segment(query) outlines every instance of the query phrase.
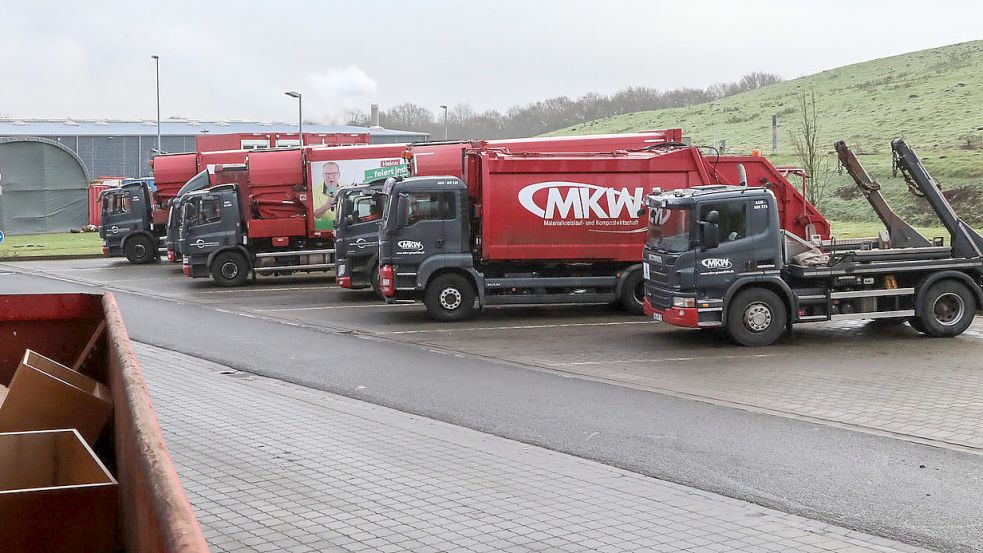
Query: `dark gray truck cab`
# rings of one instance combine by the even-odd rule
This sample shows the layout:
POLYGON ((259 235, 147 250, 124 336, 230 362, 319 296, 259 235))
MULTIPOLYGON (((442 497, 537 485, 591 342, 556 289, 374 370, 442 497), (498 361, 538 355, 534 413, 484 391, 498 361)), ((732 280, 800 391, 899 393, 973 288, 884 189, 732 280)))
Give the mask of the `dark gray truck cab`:
POLYGON ((340 287, 355 289, 371 287, 379 294, 379 230, 385 208, 386 197, 383 191, 384 182, 341 189, 337 198, 338 210, 335 226, 335 245, 336 281, 340 287))
POLYGON ((126 182, 118 187, 104 190, 100 193, 101 221, 99 233, 104 242, 103 251, 109 257, 126 257, 132 263, 139 264, 148 263, 159 259, 158 245, 165 228, 152 222, 153 199, 148 183, 144 180, 126 182))
POLYGON ((475 299, 475 294, 484 289, 483 277, 476 270, 469 242, 471 235, 467 186, 457 177, 415 177, 393 183, 387 195, 387 204, 379 231, 379 250, 380 280, 383 294, 389 302, 401 300, 423 300, 432 314, 446 312, 445 320, 461 319, 469 315, 475 299), (431 276, 442 271, 440 278, 448 281, 448 285, 428 286, 431 276), (445 309, 436 311, 431 307, 435 304, 442 305, 445 309), (472 280, 468 280, 461 273, 466 273, 472 280))
POLYGON ((248 278, 250 267, 241 260, 248 260, 248 252, 242 247, 245 243, 244 221, 238 185, 230 184, 188 193, 181 198, 181 219, 177 239, 177 247, 182 252, 183 269, 186 275, 195 278, 219 275, 217 281, 230 281, 240 285, 248 278))
POLYGON ((983 303, 983 238, 956 216, 936 185, 909 148, 900 141, 892 143, 899 165, 912 184, 921 190, 952 235, 951 245, 946 248, 938 238, 927 246, 895 248, 887 244, 843 251, 830 244, 820 248, 779 228, 776 199, 768 190, 733 186, 705 186, 648 196, 650 227, 644 253, 645 311, 656 320, 688 328, 723 327, 736 342, 752 347, 774 343, 796 323, 861 319, 883 319, 908 322, 918 331, 933 337, 955 336, 966 330, 983 303))
POLYGON ((181 215, 185 198, 188 193, 208 188, 212 183, 208 171, 202 171, 193 177, 180 189, 175 197, 170 200, 168 219, 164 240, 164 247, 167 252, 167 259, 172 262, 181 262, 185 253, 182 247, 182 242, 178 239, 181 225, 181 215))

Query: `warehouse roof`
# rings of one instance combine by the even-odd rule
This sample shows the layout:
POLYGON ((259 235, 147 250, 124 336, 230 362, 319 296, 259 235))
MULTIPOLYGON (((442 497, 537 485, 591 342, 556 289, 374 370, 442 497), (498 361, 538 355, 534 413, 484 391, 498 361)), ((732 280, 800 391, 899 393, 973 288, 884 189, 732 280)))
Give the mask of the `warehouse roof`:
MULTIPOLYGON (((0 119, 0 136, 75 136, 139 136, 156 135, 157 129, 155 120, 132 121, 118 120, 42 119, 0 119)), ((161 120, 161 136, 186 136, 207 133, 221 134, 238 133, 267 133, 274 132, 291 133, 297 130, 297 123, 279 122, 237 121, 239 120, 221 121, 172 120, 161 120)), ((378 136, 422 135, 427 133, 419 132, 392 130, 376 127, 370 128, 345 125, 305 125, 303 131, 313 133, 367 133, 378 136)))

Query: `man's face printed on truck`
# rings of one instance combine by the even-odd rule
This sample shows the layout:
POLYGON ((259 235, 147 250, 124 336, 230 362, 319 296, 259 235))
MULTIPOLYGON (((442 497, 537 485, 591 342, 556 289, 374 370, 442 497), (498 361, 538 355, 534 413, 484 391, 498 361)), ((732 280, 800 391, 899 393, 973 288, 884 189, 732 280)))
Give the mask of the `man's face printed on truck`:
POLYGON ((324 165, 322 170, 323 184, 323 193, 332 198, 337 192, 339 181, 340 183, 341 173, 338 164, 331 162, 329 162, 324 165))

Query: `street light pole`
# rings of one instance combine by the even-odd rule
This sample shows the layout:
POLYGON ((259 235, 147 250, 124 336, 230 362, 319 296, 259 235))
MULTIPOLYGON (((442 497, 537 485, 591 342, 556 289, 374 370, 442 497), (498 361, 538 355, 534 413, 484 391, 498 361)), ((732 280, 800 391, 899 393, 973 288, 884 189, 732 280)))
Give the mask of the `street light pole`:
POLYGON ((302 94, 298 92, 294 91, 289 91, 284 93, 291 97, 298 99, 298 142, 299 146, 303 147, 302 104, 302 94))
POLYGON ((155 61, 156 71, 156 92, 157 114, 157 152, 158 154, 162 153, 161 148, 160 103, 159 69, 159 55, 152 55, 151 58, 155 61))
POLYGON ((448 141, 448 124, 447 105, 440 105, 444 112, 444 141, 448 141))

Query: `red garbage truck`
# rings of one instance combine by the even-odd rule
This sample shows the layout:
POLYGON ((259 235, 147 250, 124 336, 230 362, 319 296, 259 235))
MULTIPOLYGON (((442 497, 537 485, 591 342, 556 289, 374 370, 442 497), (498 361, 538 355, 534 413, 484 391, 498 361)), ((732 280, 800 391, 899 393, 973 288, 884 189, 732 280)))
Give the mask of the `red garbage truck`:
POLYGON ((588 154, 554 153, 515 153, 505 149, 482 147, 466 151, 464 179, 451 176, 409 178, 395 183, 389 191, 379 237, 381 291, 388 301, 423 300, 431 317, 444 322, 470 317, 476 304, 591 303, 619 301, 630 313, 641 314, 644 309, 642 251, 648 226, 644 198, 653 191, 739 181, 768 188, 777 197, 784 227, 801 236, 828 235, 828 223, 768 161, 760 157, 704 157, 698 148, 668 144, 643 151, 588 154))

